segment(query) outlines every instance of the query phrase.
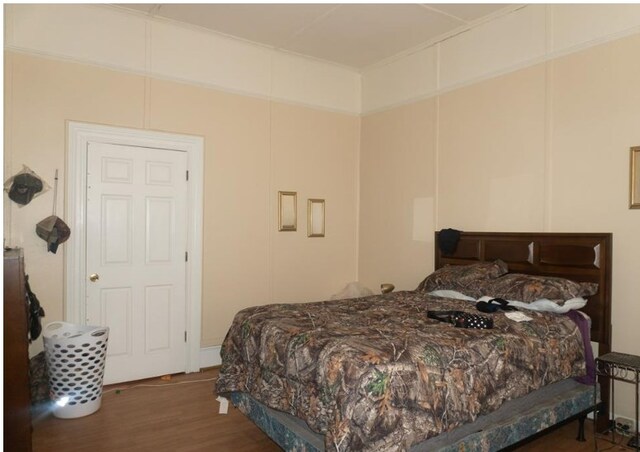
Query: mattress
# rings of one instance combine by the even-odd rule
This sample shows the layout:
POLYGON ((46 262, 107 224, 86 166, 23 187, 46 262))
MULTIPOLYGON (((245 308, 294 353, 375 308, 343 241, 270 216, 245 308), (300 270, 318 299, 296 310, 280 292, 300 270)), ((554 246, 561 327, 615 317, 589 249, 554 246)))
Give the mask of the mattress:
POLYGON ((237 314, 222 347, 223 361, 217 387, 218 393, 243 392, 268 407, 297 417, 322 436, 326 450, 406 450, 431 438, 447 434, 500 408, 506 401, 519 398, 548 385, 585 374, 584 348, 578 327, 567 316, 544 313, 528 313, 532 321, 519 323, 507 319, 503 313, 493 314, 494 329, 464 329, 428 318, 425 312, 454 310, 477 314, 474 304, 465 301, 435 298, 420 292, 400 292, 357 299, 299 304, 280 304, 248 308, 237 314))

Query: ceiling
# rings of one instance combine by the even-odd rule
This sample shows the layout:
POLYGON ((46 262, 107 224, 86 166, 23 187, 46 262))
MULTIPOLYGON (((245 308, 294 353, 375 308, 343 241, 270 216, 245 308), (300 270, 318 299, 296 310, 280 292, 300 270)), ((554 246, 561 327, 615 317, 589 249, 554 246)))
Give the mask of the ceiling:
POLYGON ((440 39, 467 28, 502 9, 511 6, 505 4, 311 4, 118 4, 118 6, 137 10, 154 17, 160 17, 186 23, 276 48, 332 62, 359 70, 412 48, 440 39))

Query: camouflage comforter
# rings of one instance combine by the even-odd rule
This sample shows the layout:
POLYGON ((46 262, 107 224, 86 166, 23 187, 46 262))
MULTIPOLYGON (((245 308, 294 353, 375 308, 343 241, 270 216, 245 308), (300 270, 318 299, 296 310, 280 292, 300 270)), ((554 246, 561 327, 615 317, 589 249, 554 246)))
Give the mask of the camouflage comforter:
POLYGON ((218 393, 244 391, 270 407, 290 413, 305 420, 312 430, 325 434, 327 450, 406 450, 413 444, 474 420, 477 416, 497 409, 504 401, 521 396, 550 383, 585 373, 584 351, 579 330, 569 318, 562 315, 527 312, 534 320, 516 324, 501 313, 493 315, 495 326, 489 330, 465 329, 427 318, 426 310, 462 310, 477 314, 474 304, 464 301, 436 298, 420 292, 398 292, 389 294, 356 299, 299 304, 277 304, 244 309, 237 314, 222 346, 222 365, 217 386, 218 393))

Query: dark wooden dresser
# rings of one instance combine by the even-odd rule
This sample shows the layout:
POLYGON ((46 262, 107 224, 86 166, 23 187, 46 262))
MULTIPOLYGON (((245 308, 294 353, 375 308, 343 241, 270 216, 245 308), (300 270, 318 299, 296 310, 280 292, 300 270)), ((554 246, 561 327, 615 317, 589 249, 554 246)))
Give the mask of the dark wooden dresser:
POLYGON ((4 426, 4 451, 31 451, 31 426, 28 342, 27 306, 25 283, 23 254, 21 249, 4 250, 4 426))

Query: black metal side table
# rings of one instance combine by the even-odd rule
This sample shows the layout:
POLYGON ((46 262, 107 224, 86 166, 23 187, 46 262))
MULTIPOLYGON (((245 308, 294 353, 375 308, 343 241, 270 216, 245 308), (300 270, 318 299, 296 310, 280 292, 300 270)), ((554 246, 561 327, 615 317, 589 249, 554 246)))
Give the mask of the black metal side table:
MULTIPOLYGON (((608 412, 615 415, 615 404, 614 381, 624 381, 635 385, 635 422, 634 427, 636 431, 635 436, 629 443, 630 446, 635 448, 636 451, 640 451, 640 432, 638 432, 639 410, 640 365, 640 356, 622 353, 612 352, 596 357, 596 374, 599 376, 609 377, 611 382, 611 410, 608 412)), ((612 440, 615 444, 615 424, 611 430, 612 434, 612 440)), ((597 409, 594 413, 597 422, 597 409)), ((597 390, 594 386, 594 392, 597 390)), ((594 428, 594 434, 596 433, 594 428)))

